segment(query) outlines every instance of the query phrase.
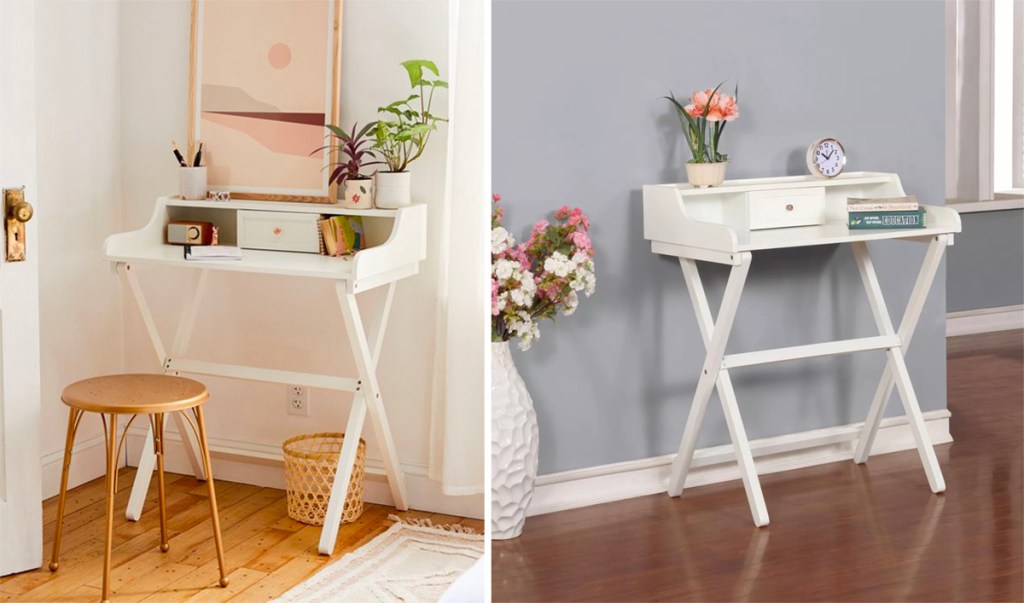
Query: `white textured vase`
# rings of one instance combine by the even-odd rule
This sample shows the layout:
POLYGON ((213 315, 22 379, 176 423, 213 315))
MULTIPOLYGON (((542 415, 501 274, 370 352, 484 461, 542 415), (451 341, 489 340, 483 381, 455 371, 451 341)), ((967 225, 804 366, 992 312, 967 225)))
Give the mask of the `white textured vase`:
POLYGON ((538 423, 531 398, 511 356, 508 342, 491 343, 492 383, 492 439, 491 443, 492 465, 492 539, 497 540, 516 538, 522 533, 527 509, 532 499, 534 484, 538 468, 538 423))

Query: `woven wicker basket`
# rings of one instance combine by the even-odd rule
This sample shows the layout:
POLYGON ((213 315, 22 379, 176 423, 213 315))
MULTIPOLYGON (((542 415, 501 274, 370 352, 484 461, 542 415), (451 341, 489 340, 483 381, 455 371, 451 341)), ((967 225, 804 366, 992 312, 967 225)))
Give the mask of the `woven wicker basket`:
MULTIPOLYGON (((323 432, 297 436, 288 439, 283 443, 288 515, 294 520, 311 525, 323 525, 344 437, 342 433, 323 432)), ((350 480, 341 520, 346 523, 356 521, 363 513, 363 496, 365 484, 365 440, 360 439, 356 459, 350 480)))

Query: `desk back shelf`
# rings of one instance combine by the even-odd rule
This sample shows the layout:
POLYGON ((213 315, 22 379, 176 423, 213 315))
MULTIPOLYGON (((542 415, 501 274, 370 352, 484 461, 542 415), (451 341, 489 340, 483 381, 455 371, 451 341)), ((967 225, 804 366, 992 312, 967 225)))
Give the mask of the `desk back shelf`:
POLYGON ((138 230, 111 235, 104 244, 105 257, 113 262, 157 264, 224 271, 247 272, 345 280, 352 291, 361 291, 415 274, 419 264, 426 257, 426 207, 423 203, 392 210, 379 209, 359 210, 346 209, 336 205, 285 203, 237 200, 224 202, 202 201, 188 201, 175 197, 159 197, 148 224, 138 230), (172 220, 198 220, 211 222, 218 226, 221 244, 232 245, 237 241, 236 218, 238 210, 278 211, 282 212, 362 216, 367 247, 351 257, 332 257, 314 254, 244 249, 241 261, 188 261, 184 259, 182 246, 165 244, 165 225, 172 220))
POLYGON ((720 186, 700 189, 686 184, 644 185, 643 190, 644 214, 644 237, 652 242, 652 250, 657 253, 729 263, 734 263, 730 256, 740 252, 885 239, 926 239, 939 234, 951 234, 961 231, 960 217, 955 210, 939 206, 926 206, 928 227, 909 230, 848 230, 846 205, 848 197, 897 197, 905 194, 896 173, 856 172, 826 180, 810 176, 737 180, 727 181, 720 186), (823 189, 825 222, 818 225, 752 230, 747 227, 751 204, 750 193, 793 191, 797 194, 808 189, 823 189))

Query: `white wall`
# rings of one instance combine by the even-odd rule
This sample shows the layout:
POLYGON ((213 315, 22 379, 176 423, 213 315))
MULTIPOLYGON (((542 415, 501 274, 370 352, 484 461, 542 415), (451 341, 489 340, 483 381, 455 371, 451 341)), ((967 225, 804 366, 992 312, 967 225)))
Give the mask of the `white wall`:
MULTIPOLYGON (((118 64, 118 4, 110 2, 40 2, 36 8, 38 199, 30 201, 36 204, 39 223, 42 414, 41 452, 43 457, 43 496, 57 494, 68 412, 59 397, 64 386, 78 379, 123 370, 121 289, 101 256, 102 241, 109 233, 120 229, 120 82, 118 64)), ((97 416, 83 418, 78 436, 71 481, 73 486, 104 473, 102 431, 97 416)))
MULTIPOLYGON (((123 2, 120 17, 122 140, 122 183, 125 228, 139 228, 149 218, 155 197, 176 191, 176 169, 170 153, 169 141, 186 139, 189 14, 188 2, 123 2)), ((353 375, 355 371, 347 348, 338 303, 328 282, 237 274, 216 274, 210 279, 189 355, 216 361, 253 364, 293 370, 353 375)), ((455 502, 441 498, 438 487, 426 481, 435 305, 435 264, 428 259, 417 276, 399 283, 378 372, 402 466, 411 478, 410 493, 412 507, 482 514, 479 496, 455 502)), ((408 93, 408 80, 399 62, 413 58, 431 58, 447 74, 447 4, 443 0, 403 1, 345 0, 341 96, 343 125, 375 119, 375 108, 408 93)), ((285 386, 205 378, 213 398, 207 407, 209 430, 215 449, 274 451, 286 437, 302 433, 343 429, 351 395, 312 390, 309 418, 286 414, 285 386)), ((168 268, 140 270, 139 278, 150 296, 156 319, 166 344, 174 334, 178 307, 191 276, 168 268)), ((444 191, 445 132, 433 138, 429 149, 412 167, 415 201, 436 204, 444 191)), ((125 298, 125 368, 151 372, 159 367, 134 305, 125 298)), ((280 465, 236 462, 221 454, 215 461, 215 473, 221 477, 281 486, 280 465)), ((380 455, 368 428, 370 466, 380 455)), ((369 497, 387 501, 384 487, 370 488, 369 497)), ((438 241, 431 237, 428 252, 434 258, 438 241)), ((436 232, 436 212, 431 212, 430 232, 436 232)))

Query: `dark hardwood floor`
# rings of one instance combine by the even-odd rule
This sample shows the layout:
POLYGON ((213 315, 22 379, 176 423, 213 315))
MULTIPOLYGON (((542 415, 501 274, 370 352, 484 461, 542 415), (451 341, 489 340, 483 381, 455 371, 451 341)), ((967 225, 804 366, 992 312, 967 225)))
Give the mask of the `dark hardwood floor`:
POLYGON ((502 601, 1024 601, 1024 524, 1022 518, 1022 456, 1024 452, 1024 331, 949 339, 948 345, 948 398, 954 442, 936 448, 948 487, 944 495, 932 495, 915 450, 872 457, 866 465, 843 462, 763 476, 761 481, 773 523, 763 529, 754 528, 740 481, 691 489, 675 500, 662 494, 529 518, 522 538, 493 544, 493 598, 502 601))

